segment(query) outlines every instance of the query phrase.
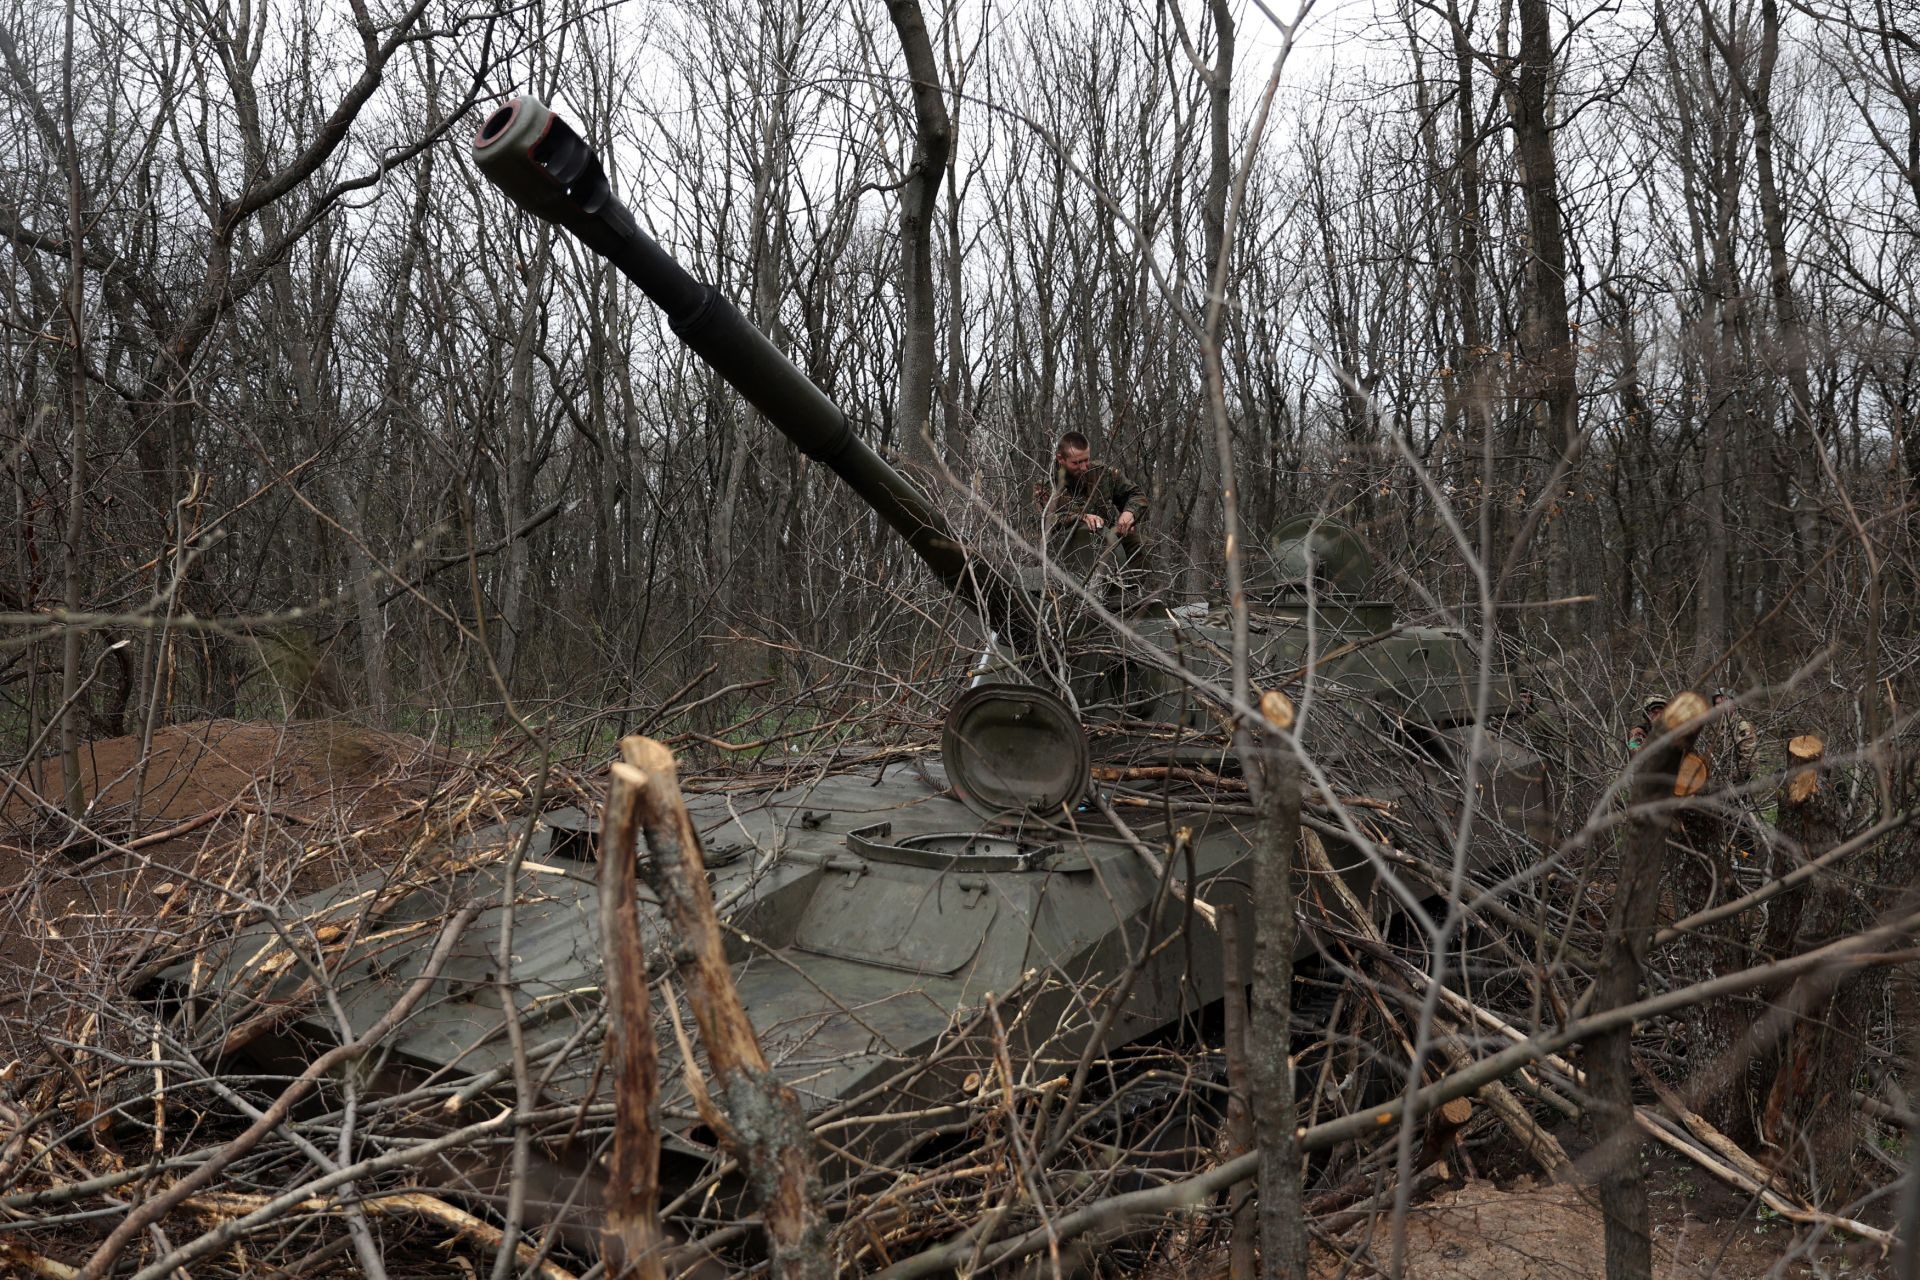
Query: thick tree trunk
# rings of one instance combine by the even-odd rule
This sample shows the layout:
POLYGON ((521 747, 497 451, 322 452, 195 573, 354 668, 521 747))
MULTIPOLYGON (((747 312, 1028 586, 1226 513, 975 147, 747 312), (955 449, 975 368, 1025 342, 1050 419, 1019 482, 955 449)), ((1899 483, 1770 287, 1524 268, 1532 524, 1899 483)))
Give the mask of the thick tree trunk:
POLYGON ((1740 56, 1730 55, 1730 69, 1747 99, 1753 118, 1754 169, 1768 266, 1769 291, 1774 302, 1778 352, 1790 393, 1791 451, 1802 457, 1809 446, 1814 428, 1811 418, 1813 397, 1809 378, 1807 345, 1789 253, 1786 212, 1780 187, 1773 106, 1773 80, 1780 50, 1781 16, 1777 0, 1760 0, 1761 36, 1758 67, 1750 84, 1740 56))
MULTIPOLYGON (((1550 107, 1554 73, 1550 4, 1545 0, 1518 0, 1519 59, 1509 106, 1514 135, 1514 158, 1525 203, 1528 239, 1524 333, 1525 390, 1539 405, 1540 450, 1559 455, 1553 469, 1571 465, 1580 450, 1576 386, 1576 347, 1572 338, 1567 288, 1567 259, 1550 107)), ((1545 474, 1529 487, 1536 516, 1546 510, 1549 495, 1541 491, 1545 474)), ((1515 536, 1524 541, 1533 526, 1531 520, 1515 536)), ((1513 565, 1503 565, 1503 578, 1513 565)), ((1524 443, 1530 453, 1534 442, 1524 443)))
MULTIPOLYGON (((1448 267, 1459 324, 1459 337, 1453 352, 1454 383, 1459 389, 1468 445, 1491 449, 1493 434, 1494 355, 1481 312, 1482 225, 1484 216, 1480 156, 1480 135, 1475 76, 1478 57, 1456 0, 1447 0, 1455 74, 1455 122, 1454 181, 1445 185, 1448 192, 1456 192, 1449 222, 1453 253, 1448 267)), ((1480 504, 1481 556, 1493 556, 1490 521, 1499 504, 1480 504)), ((1462 465, 1452 479, 1462 493, 1467 492, 1475 477, 1462 465)), ((1461 451, 1464 459, 1473 456, 1466 450, 1461 451)))

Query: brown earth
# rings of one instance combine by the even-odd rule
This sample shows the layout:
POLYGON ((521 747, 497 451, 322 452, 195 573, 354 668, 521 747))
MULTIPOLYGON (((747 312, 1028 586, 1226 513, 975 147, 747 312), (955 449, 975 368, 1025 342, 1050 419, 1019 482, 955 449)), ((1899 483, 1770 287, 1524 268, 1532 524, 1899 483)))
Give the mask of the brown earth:
POLYGON ((47 802, 62 794, 60 761, 43 759, 24 775, 0 775, 0 1011, 33 1004, 62 974, 142 972, 126 958, 174 951, 233 906, 221 883, 255 894, 296 895, 323 887, 352 872, 380 866, 408 842, 421 801, 465 767, 459 755, 410 736, 333 723, 267 724, 215 719, 166 727, 156 732, 142 782, 137 737, 93 741, 81 749, 83 781, 94 804, 88 833, 79 833, 47 802))
MULTIPOLYGON (((456 762, 449 753, 414 737, 332 722, 281 724, 211 720, 168 726, 156 731, 143 782, 139 769, 139 738, 127 736, 88 743, 81 748, 81 774, 87 795, 103 822, 142 829, 195 818, 229 803, 257 810, 278 810, 308 821, 335 814, 370 816, 382 809, 423 794, 434 778, 456 762), (143 787, 139 814, 131 812, 136 790, 143 787)), ((9 775, 0 788, 13 792, 0 810, 0 839, 18 840, 29 847, 65 829, 65 823, 47 819, 45 801, 58 802, 65 782, 59 757, 39 760, 22 778, 9 775)))
MULTIPOLYGON (((1475 1181, 1441 1193, 1410 1211, 1407 1223, 1405 1280, 1605 1280, 1604 1229, 1595 1189, 1589 1186, 1519 1186, 1503 1189, 1490 1182, 1475 1181)), ((1657 1280, 1745 1280, 1765 1276, 1872 1276, 1875 1268, 1831 1250, 1821 1250, 1819 1269, 1788 1257, 1795 1235, 1786 1225, 1759 1220, 1738 1210, 1726 1216, 1714 1196, 1661 1195, 1658 1175, 1653 1203, 1657 1280)), ((1392 1253, 1384 1223, 1371 1242, 1376 1258, 1392 1253)))
MULTIPOLYGON (((1606 1280, 1603 1221, 1594 1185, 1537 1185, 1524 1175, 1507 1183, 1473 1177, 1463 1185, 1444 1188, 1408 1210, 1402 1280, 1606 1280)), ((1770 1215, 1756 1214, 1751 1200, 1668 1151, 1651 1152, 1648 1169, 1656 1280, 1881 1280, 1891 1272, 1876 1250, 1838 1240, 1823 1240, 1808 1248, 1803 1231, 1770 1215)), ((1394 1247, 1385 1213, 1338 1236, 1339 1252, 1317 1240, 1309 1268, 1311 1280, 1375 1280, 1387 1274, 1394 1247)), ((1178 1252, 1145 1270, 1145 1280, 1226 1279, 1229 1273, 1225 1245, 1215 1240, 1197 1256, 1178 1252)))

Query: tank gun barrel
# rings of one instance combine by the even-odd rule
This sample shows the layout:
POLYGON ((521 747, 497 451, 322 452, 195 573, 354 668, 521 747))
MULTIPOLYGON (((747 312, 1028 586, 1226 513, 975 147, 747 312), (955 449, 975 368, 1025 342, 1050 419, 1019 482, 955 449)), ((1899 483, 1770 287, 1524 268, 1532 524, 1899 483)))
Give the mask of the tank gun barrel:
POLYGON ((597 153, 565 120, 535 98, 521 95, 491 114, 473 138, 474 157, 482 172, 521 208, 560 227, 615 266, 665 313, 674 334, 811 458, 829 467, 860 495, 958 597, 978 602, 990 625, 1007 634, 1023 630, 1005 583, 983 564, 971 563, 945 520, 921 491, 857 437, 843 411, 715 288, 690 274, 651 238, 612 191, 597 153))

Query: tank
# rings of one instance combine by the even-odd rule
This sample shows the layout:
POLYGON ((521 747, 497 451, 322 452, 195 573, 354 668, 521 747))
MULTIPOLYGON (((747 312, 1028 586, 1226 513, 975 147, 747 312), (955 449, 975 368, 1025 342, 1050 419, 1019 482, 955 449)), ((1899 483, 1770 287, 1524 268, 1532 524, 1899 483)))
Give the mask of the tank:
MULTIPOLYGON (((719 294, 674 263, 613 196, 594 151, 542 103, 523 97, 491 115, 473 141, 479 168, 525 211, 553 222, 623 271, 665 314, 675 333, 809 457, 835 471, 920 558, 935 578, 978 610, 987 638, 971 671, 958 673, 938 750, 809 762, 809 776, 778 787, 689 794, 716 900, 728 921, 737 986, 771 1063, 829 1135, 829 1181, 842 1199, 861 1192, 863 1171, 899 1163, 977 1121, 999 1040, 1019 1077, 1035 1085, 1068 1072, 1099 1031, 1101 1053, 1116 1056, 1215 1006, 1223 991, 1220 934, 1168 892, 1163 869, 1173 870, 1209 904, 1244 907, 1252 813, 1231 743, 1192 680, 1224 680, 1232 638, 1227 609, 1207 601, 1174 606, 1106 576, 1111 546, 1075 536, 1025 564, 970 555, 929 498, 857 437, 844 414, 719 294), (1139 851, 1177 845, 1181 857, 1159 864, 1139 851), (1108 623, 1117 612, 1134 639, 1120 644, 1108 623)), ((499 903, 510 849, 518 849, 512 997, 544 1103, 567 1112, 540 1132, 528 1212, 550 1223, 594 1225, 610 1086, 601 1079, 594 814, 570 807, 470 836, 427 873, 380 884, 343 883, 295 905, 289 926, 247 928, 171 974, 198 1044, 282 1003, 291 1014, 247 1052, 295 1056, 377 1018, 425 963, 424 933, 456 902, 499 903), (324 962, 342 990, 339 1010, 302 1007, 304 972, 324 962)), ((1471 786, 1480 816, 1472 858, 1523 855, 1546 804, 1538 757, 1486 727, 1504 715, 1512 686, 1458 631, 1397 624, 1392 606, 1366 596, 1372 569, 1360 540, 1333 522, 1303 518, 1265 538, 1248 575, 1255 683, 1293 693, 1319 773, 1307 810, 1337 869, 1365 898, 1376 875, 1358 840, 1451 842, 1471 786)), ((446 1115, 474 1114, 510 1074, 495 910, 481 912, 462 938, 439 990, 392 1037, 371 1086, 437 1100, 463 1082, 446 1115)), ((669 1018, 659 1028, 668 1215, 684 1238, 703 1236, 720 1158, 680 1078, 684 1042, 669 1018)), ((454 1150, 442 1176, 476 1205, 502 1199, 505 1163, 495 1146, 454 1150)), ((658 941, 661 927, 643 887, 643 914, 658 941)))

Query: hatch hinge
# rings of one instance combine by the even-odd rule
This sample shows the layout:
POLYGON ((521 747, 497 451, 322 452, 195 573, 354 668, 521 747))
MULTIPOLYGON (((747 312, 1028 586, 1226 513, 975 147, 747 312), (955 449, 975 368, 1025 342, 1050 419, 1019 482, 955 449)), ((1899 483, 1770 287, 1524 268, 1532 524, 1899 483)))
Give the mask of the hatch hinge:
POLYGON ((863 859, 834 853, 822 862, 823 870, 830 873, 840 872, 847 874, 843 887, 849 890, 855 887, 861 876, 867 873, 869 869, 868 863, 863 859))

